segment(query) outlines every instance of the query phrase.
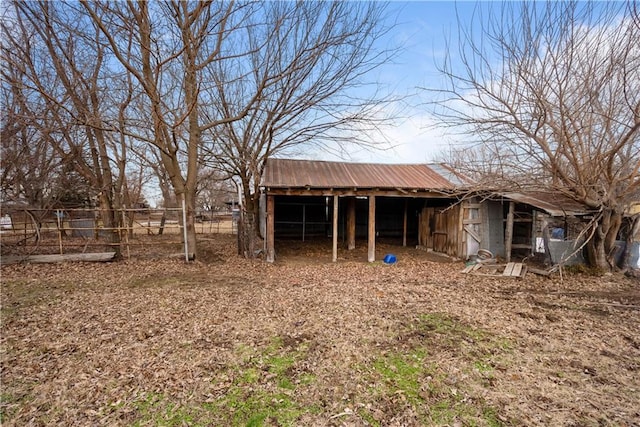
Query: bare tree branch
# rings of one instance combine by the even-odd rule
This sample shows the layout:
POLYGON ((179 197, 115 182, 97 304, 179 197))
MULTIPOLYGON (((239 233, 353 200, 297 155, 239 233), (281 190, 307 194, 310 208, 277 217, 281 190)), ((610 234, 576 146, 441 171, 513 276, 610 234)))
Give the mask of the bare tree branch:
POLYGON ((528 188, 560 192, 599 212, 601 216, 589 245, 591 262, 603 268, 609 266, 611 259, 607 259, 619 228, 620 218, 631 203, 640 199, 640 47, 640 29, 634 3, 600 3, 569 1, 565 2, 495 4, 479 6, 479 12, 490 17, 478 26, 459 22, 460 45, 457 53, 461 59, 458 67, 450 57, 440 69, 450 82, 435 105, 442 125, 456 128, 478 148, 470 159, 459 158, 459 166, 467 168, 484 186, 489 184, 497 188, 528 188))

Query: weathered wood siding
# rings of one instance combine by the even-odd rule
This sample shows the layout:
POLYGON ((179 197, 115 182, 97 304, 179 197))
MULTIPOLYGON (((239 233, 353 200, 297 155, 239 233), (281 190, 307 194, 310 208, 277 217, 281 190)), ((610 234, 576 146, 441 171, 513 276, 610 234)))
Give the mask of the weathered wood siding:
POLYGON ((458 256, 459 231, 460 215, 460 205, 456 205, 445 208, 427 207, 423 208, 420 217, 420 245, 438 252, 444 253, 451 256, 458 256))

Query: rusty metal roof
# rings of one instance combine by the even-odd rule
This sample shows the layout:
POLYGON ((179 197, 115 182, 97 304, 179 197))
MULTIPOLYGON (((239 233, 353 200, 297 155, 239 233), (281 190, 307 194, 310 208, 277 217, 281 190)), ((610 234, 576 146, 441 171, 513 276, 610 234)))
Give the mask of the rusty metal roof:
POLYGON ((556 193, 536 191, 524 192, 502 193, 501 196, 520 203, 528 204, 546 212, 552 216, 562 217, 567 215, 572 216, 579 216, 586 215, 594 211, 584 204, 570 198, 560 193, 556 193))
POLYGON ((457 186, 425 164, 391 164, 357 163, 284 159, 272 158, 267 161, 262 180, 262 186, 273 188, 347 188, 412 189, 455 190, 457 186))

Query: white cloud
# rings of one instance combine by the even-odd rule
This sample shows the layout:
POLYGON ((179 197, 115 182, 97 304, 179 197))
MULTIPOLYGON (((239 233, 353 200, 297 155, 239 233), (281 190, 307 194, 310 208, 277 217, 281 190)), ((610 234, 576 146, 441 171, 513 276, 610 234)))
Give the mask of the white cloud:
MULTIPOLYGON (((374 134, 370 133, 363 138, 372 142, 377 148, 364 147, 358 146, 344 147, 340 150, 332 150, 310 153, 312 159, 321 160, 381 163, 423 163, 434 161, 439 154, 448 148, 453 139, 442 130, 434 127, 435 121, 431 114, 423 110, 414 109, 408 114, 409 118, 397 119, 393 125, 389 125, 374 134)), ((381 110, 380 115, 386 114, 381 110)))

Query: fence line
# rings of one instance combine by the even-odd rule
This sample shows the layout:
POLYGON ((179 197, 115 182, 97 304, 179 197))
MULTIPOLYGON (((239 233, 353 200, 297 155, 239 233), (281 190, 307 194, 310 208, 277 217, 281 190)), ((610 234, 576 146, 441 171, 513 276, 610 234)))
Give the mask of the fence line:
MULTIPOLYGON (((155 239, 153 244, 170 245, 183 243, 183 228, 181 224, 182 208, 153 209, 149 208, 139 209, 132 208, 114 210, 115 225, 111 227, 104 226, 101 209, 34 209, 22 207, 3 207, 0 223, 0 241, 3 255, 51 253, 54 247, 58 254, 84 252, 91 247, 102 247, 111 250, 119 246, 124 255, 130 257, 132 247, 148 244, 143 241, 142 236, 164 236, 159 239, 155 239), (114 242, 108 237, 115 234, 119 237, 114 242)), ((197 234, 237 234, 237 222, 230 212, 204 212, 196 216, 195 230, 197 234)))

